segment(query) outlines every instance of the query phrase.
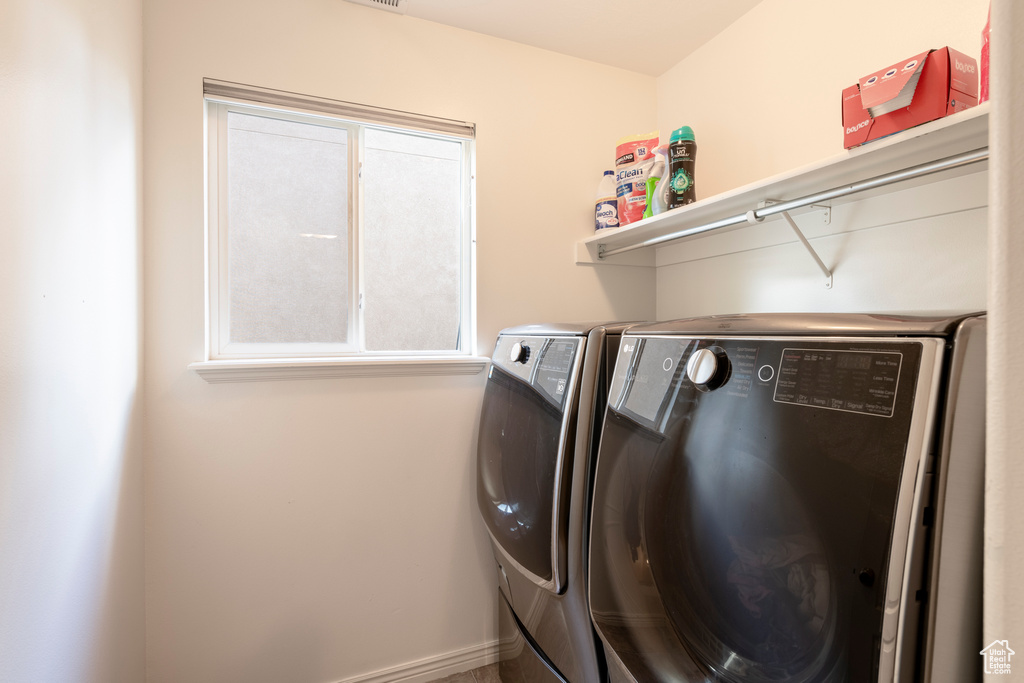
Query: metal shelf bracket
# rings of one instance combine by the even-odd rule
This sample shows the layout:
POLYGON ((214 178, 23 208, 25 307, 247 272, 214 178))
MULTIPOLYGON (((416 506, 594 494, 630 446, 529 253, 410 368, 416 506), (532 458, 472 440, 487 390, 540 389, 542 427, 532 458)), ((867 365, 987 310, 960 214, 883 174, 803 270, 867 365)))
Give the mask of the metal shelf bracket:
MULTIPOLYGON (((797 225, 788 210, 784 210, 779 213, 787 222, 826 278, 825 285, 826 289, 831 289, 833 285, 833 273, 824 263, 806 237, 797 225)), ((826 225, 830 224, 831 212, 831 207, 824 205, 811 205, 812 207, 823 211, 823 220, 826 225)), ((746 217, 747 223, 754 224, 762 222, 766 216, 760 216, 757 211, 748 211, 746 217)), ((759 203, 759 210, 782 202, 775 200, 766 200, 759 203)))
MULTIPOLYGON (((820 217, 821 225, 831 225, 831 206, 828 204, 812 204, 808 207, 816 211, 815 215, 820 217)), ((762 210, 774 205, 783 203, 782 200, 767 199, 758 202, 756 212, 761 214, 762 210)))
POLYGON ((795 222, 788 211, 784 211, 780 213, 794 231, 800 241, 809 253, 826 278, 825 285, 826 290, 833 288, 833 273, 824 263, 810 243, 795 222))

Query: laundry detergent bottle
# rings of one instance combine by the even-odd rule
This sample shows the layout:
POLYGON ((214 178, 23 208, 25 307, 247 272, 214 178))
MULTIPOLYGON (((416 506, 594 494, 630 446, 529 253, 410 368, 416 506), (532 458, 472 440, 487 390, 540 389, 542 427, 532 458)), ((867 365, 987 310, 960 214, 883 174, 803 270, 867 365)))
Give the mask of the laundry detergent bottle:
POLYGON ((672 132, 668 148, 667 163, 668 167, 666 175, 668 182, 665 192, 666 209, 671 209, 691 203, 696 202, 694 173, 695 169, 696 145, 693 130, 688 126, 684 126, 672 132))
POLYGON ((615 173, 611 170, 605 170, 598 187, 595 205, 595 230, 619 227, 618 204, 616 189, 615 173))

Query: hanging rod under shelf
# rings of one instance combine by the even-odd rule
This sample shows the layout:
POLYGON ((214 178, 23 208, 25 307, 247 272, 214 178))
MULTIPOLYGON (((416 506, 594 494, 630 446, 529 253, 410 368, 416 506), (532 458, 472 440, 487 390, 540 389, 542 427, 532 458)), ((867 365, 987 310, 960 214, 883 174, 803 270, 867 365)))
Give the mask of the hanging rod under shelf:
POLYGON ((723 219, 673 232, 630 245, 606 250, 603 244, 599 246, 597 255, 599 259, 704 233, 745 224, 754 224, 769 216, 786 212, 799 208, 905 181, 985 161, 989 158, 988 146, 982 148, 904 169, 795 199, 776 203, 723 219))

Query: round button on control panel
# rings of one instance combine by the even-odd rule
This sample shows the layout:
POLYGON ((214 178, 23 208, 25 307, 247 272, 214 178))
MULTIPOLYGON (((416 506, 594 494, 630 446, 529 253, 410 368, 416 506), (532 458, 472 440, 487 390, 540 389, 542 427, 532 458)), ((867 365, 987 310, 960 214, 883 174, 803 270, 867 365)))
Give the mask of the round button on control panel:
POLYGON ((774 376, 774 368, 770 365, 763 365, 758 371, 758 379, 764 382, 769 382, 774 376))
POLYGON ((510 361, 524 364, 529 360, 530 354, 530 347, 524 343, 520 342, 516 342, 511 348, 510 353, 510 361))
POLYGON ((713 378, 717 370, 718 364, 718 359, 711 349, 704 348, 697 351, 691 355, 687 363, 686 370, 687 377, 695 384, 700 385, 706 384, 709 380, 713 378))
POLYGON ((730 374, 730 363, 724 350, 716 347, 707 347, 696 350, 689 358, 686 365, 686 376, 695 385, 697 389, 704 392, 713 390, 723 385, 727 380, 730 374))

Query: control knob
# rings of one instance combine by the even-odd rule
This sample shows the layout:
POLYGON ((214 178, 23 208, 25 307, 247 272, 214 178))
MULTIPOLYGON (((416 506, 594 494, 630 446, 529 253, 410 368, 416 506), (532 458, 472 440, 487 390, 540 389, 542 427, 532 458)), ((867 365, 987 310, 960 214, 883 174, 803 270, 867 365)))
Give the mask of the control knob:
POLYGON ((730 375, 730 363, 724 350, 717 347, 707 347, 695 351, 688 360, 686 366, 686 375, 698 390, 706 392, 716 389, 724 384, 730 375))
POLYGON ((525 364, 529 360, 530 354, 530 347, 522 342, 517 342, 511 347, 510 356, 510 361, 525 364))

